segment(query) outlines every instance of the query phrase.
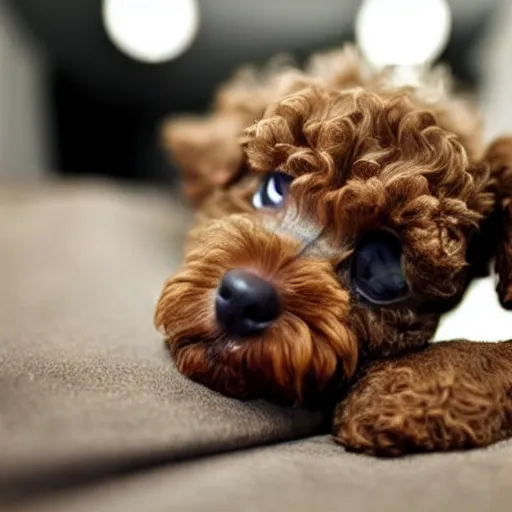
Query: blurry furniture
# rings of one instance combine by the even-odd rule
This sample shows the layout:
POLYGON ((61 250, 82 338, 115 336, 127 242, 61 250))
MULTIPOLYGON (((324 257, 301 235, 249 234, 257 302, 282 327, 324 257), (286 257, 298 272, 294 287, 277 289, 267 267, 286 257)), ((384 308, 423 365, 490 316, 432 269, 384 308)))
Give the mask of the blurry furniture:
POLYGON ((479 74, 482 78, 479 90, 479 99, 482 107, 487 137, 491 138, 504 133, 512 133, 512 113, 509 107, 512 103, 512 91, 510 87, 512 80, 512 70, 510 66, 512 51, 512 4, 508 2, 501 2, 493 12, 490 21, 489 28, 485 33, 483 39, 473 52, 472 59, 475 63, 479 74))
POLYGON ((45 60, 40 49, 13 18, 11 13, 0 5, 0 182, 13 182, 37 180, 46 175, 50 165, 50 152, 52 137, 47 115, 48 104, 45 60))

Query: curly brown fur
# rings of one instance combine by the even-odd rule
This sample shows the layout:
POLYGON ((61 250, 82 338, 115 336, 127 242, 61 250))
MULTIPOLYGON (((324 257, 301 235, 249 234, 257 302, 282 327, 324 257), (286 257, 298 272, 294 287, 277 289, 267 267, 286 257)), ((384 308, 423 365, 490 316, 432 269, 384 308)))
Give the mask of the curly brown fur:
MULTIPOLYGON (((478 246, 479 229, 498 213, 503 221, 496 253, 502 301, 507 303, 511 289, 511 239, 510 144, 503 141, 484 154, 478 116, 472 103, 451 93, 449 86, 435 73, 419 88, 396 88, 386 72, 376 74, 367 69, 352 47, 315 57, 304 71, 291 68, 281 71, 245 71, 220 90, 210 117, 168 121, 164 136, 176 162, 183 168, 185 192, 199 208, 196 228, 190 234, 184 265, 165 285, 155 315, 155 324, 165 333, 180 372, 223 393, 242 398, 261 397, 286 403, 321 402, 320 397, 333 387, 352 388, 337 410, 338 440, 353 449, 390 454, 428 448, 426 439, 432 432, 434 449, 460 448, 462 436, 446 424, 446 435, 438 433, 438 424, 417 432, 416 438, 406 427, 417 421, 405 406, 400 414, 404 395, 396 396, 392 385, 381 387, 375 382, 389 383, 399 371, 410 378, 410 388, 431 390, 432 400, 425 403, 427 418, 447 392, 478 405, 491 388, 501 397, 503 380, 501 370, 477 380, 492 352, 512 360, 509 348, 464 348, 467 368, 456 344, 446 343, 440 348, 425 348, 435 331, 442 308, 461 296, 471 275, 470 263, 484 266, 487 257, 469 257, 470 249, 478 246), (227 334, 216 319, 213 298, 223 274, 234 268, 249 269, 276 288, 283 308, 280 317, 262 333, 245 339, 227 334), (369 231, 391 231, 402 242, 403 269, 411 294, 404 302, 386 306, 371 304, 360 296, 351 281, 351 266, 357 242, 369 231), (284 209, 255 211, 250 201, 263 176, 277 169, 293 178, 284 209), (388 426, 377 422, 366 445, 348 426, 371 401, 373 419, 395 407, 398 424, 392 443, 378 442, 380 429, 386 439, 388 426), (447 357, 440 376, 420 368, 439 369, 439 353, 447 357), (362 381, 356 368, 368 368, 362 381)), ((506 428, 492 430, 484 420, 480 432, 472 414, 465 415, 454 401, 443 401, 458 419, 460 429, 474 432, 470 437, 488 442, 502 438, 506 428)), ((509 408, 491 405, 481 414, 494 424, 509 422, 509 408)))
POLYGON ((396 359, 371 363, 363 369, 348 397, 338 405, 335 414, 333 434, 336 441, 352 450, 379 455, 399 455, 406 452, 444 450, 484 446, 512 435, 512 342, 496 343, 478 343, 454 341, 430 345, 421 351, 396 359))

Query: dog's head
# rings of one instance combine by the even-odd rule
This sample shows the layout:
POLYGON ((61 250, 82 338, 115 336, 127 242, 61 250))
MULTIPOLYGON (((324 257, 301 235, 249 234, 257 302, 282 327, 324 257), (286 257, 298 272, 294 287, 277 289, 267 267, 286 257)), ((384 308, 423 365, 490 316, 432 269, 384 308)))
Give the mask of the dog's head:
MULTIPOLYGON (((166 334, 179 371, 225 394, 240 397, 263 397, 286 402, 300 402, 325 390, 330 384, 351 378, 360 359, 391 356, 425 344, 436 330, 440 305, 458 296, 466 283, 468 244, 493 206, 492 194, 487 191, 488 166, 473 160, 458 136, 442 127, 435 114, 423 107, 406 91, 372 92, 365 88, 340 89, 311 82, 269 104, 260 119, 248 127, 235 151, 236 133, 223 144, 231 148, 220 155, 233 164, 216 165, 222 179, 216 184, 212 167, 207 188, 201 187, 201 211, 209 213, 192 232, 183 267, 166 283, 156 312, 156 323, 166 334)), ((187 146, 187 167, 194 168, 195 191, 201 174, 192 163, 208 161, 206 147, 211 147, 218 164, 220 146, 210 141, 223 135, 213 128, 218 119, 188 123, 184 132, 179 121, 172 126, 171 144, 179 157, 183 146, 187 146), (208 143, 191 151, 186 132, 212 129, 208 143)))

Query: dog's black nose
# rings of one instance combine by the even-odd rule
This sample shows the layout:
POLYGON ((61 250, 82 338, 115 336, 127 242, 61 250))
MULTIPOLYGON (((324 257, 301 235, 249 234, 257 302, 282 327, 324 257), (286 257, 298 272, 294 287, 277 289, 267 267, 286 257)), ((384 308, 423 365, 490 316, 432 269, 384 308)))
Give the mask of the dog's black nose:
POLYGON ((224 275, 216 292, 215 305, 217 320, 228 333, 238 336, 248 336, 262 332, 271 322, 277 318, 280 312, 279 300, 275 289, 272 284, 249 271, 238 269, 234 269, 229 271, 224 275))

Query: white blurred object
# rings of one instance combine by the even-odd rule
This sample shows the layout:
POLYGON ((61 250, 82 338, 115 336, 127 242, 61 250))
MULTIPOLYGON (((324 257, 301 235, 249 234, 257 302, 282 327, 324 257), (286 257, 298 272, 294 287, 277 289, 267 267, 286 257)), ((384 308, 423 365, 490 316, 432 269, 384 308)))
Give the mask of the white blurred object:
POLYGON ((444 49, 449 39, 451 28, 451 14, 448 4, 445 0, 364 0, 356 18, 356 39, 361 50, 370 65, 376 68, 395 66, 406 68, 429 65, 438 57, 444 49))
POLYGON ((512 339, 512 311, 505 310, 499 302, 495 288, 496 282, 496 276, 490 276, 485 278, 477 279, 472 282, 464 299, 460 305, 450 313, 444 314, 433 341, 444 341, 454 339, 466 339, 476 341, 502 341, 512 339))
POLYGON ((107 33, 114 44, 124 53, 136 60, 152 63, 159 63, 174 59, 186 51, 193 41, 197 32, 199 19, 198 7, 196 0, 103 0, 103 22, 107 33))
POLYGON ((50 135, 48 113, 45 108, 47 91, 45 86, 46 62, 40 50, 20 28, 11 15, 4 2, 0 1, 0 183, 38 180, 47 175, 49 164, 49 151, 50 135))

